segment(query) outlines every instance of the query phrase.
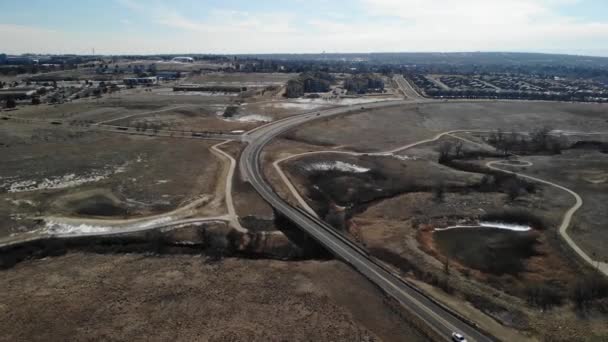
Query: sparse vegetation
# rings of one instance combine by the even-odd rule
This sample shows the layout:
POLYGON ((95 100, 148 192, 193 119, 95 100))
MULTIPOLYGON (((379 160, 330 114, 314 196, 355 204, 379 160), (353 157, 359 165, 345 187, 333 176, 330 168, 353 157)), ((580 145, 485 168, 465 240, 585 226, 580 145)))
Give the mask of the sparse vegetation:
POLYGON ((434 237, 441 249, 448 257, 458 261, 467 266, 490 274, 499 275, 509 274, 516 275, 525 271, 525 261, 536 254, 537 235, 529 233, 516 233, 508 231, 494 230, 480 228, 476 229, 471 228, 463 230, 451 230, 435 233, 434 237))
POLYGON ((539 308, 543 310, 547 310, 555 306, 559 306, 563 303, 564 299, 563 291, 555 286, 554 284, 548 282, 529 285, 525 290, 525 294, 528 304, 539 308))
POLYGON ((608 281, 596 274, 592 274, 590 275, 585 275, 575 283, 571 291, 570 298, 579 310, 583 311, 589 309, 595 301, 606 298, 608 297, 608 281))

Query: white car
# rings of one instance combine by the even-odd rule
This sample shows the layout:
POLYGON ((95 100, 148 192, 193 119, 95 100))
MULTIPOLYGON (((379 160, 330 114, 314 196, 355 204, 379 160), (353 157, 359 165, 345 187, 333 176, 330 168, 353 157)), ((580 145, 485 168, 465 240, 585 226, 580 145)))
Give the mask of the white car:
POLYGON ((453 333, 452 334, 452 341, 457 342, 467 342, 466 338, 461 334, 455 332, 453 333))

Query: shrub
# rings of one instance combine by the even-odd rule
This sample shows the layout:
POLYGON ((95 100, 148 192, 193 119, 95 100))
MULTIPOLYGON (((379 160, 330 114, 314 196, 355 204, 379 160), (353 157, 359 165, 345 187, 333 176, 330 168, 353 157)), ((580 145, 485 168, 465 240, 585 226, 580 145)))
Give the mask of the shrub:
POLYGON ((542 310, 546 310, 552 307, 557 306, 562 304, 564 299, 562 293, 553 285, 549 283, 544 283, 540 284, 536 284, 532 285, 525 289, 525 296, 529 305, 541 308, 542 310))
POLYGON ((571 299, 578 309, 582 310, 586 308, 595 300, 602 299, 608 297, 608 281, 595 274, 585 276, 576 282, 573 287, 571 293, 571 299))

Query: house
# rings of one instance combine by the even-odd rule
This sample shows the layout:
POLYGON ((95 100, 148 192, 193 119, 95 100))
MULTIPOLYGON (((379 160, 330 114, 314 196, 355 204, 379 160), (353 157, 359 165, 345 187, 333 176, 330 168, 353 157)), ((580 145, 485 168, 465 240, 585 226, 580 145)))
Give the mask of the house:
POLYGON ((158 78, 156 77, 142 77, 140 78, 127 78, 123 79, 123 83, 126 85, 130 86, 141 85, 153 85, 158 84, 158 78))
POLYGON ((36 89, 30 88, 15 88, 11 89, 0 89, 0 100, 4 100, 8 98, 12 98, 16 100, 22 100, 30 98, 36 93, 36 89))
POLYGON ((156 76, 162 79, 167 80, 174 80, 180 78, 181 74, 180 72, 174 71, 160 71, 156 73, 156 76))

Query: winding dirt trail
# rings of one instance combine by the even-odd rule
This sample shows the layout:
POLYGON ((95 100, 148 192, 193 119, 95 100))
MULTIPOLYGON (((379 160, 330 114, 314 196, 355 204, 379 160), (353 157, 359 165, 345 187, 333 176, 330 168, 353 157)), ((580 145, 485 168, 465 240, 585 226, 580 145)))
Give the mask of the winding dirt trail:
POLYGON ((241 232, 247 232, 247 229, 241 226, 238 216, 235 209, 232 194, 232 190, 234 174, 236 166, 236 160, 232 156, 220 149, 220 146, 232 142, 232 139, 218 144, 211 147, 212 151, 221 158, 229 159, 229 167, 227 173, 225 177, 226 180, 224 189, 225 193, 224 196, 225 202, 228 212, 228 216, 233 227, 241 232))
POLYGON ((84 225, 96 227, 111 227, 114 232, 130 231, 138 227, 157 226, 159 222, 171 224, 185 220, 203 221, 208 220, 212 221, 217 220, 229 221, 232 226, 237 230, 241 232, 248 232, 241 225, 235 210, 232 198, 232 180, 236 166, 236 160, 219 148, 233 140, 228 140, 215 145, 211 147, 211 151, 224 165, 221 179, 225 179, 225 182, 218 181, 214 191, 213 199, 208 195, 204 195, 183 206, 169 212, 137 218, 129 219, 95 219, 64 217, 54 217, 50 216, 40 218, 47 222, 52 222, 56 224, 63 224, 71 226, 77 226, 84 225), (225 206, 228 213, 205 217, 196 218, 202 206, 214 208, 220 208, 225 206))
POLYGON ((561 185, 545 180, 539 178, 516 172, 510 171, 496 167, 495 165, 507 165, 502 161, 491 161, 485 164, 489 169, 511 174, 540 183, 555 187, 570 194, 575 199, 575 203, 564 215, 559 230, 560 235, 569 246, 584 260, 593 267, 597 269, 606 276, 608 276, 608 263, 601 262, 593 259, 576 244, 569 235, 567 231, 571 224, 573 216, 582 206, 584 202, 579 194, 572 190, 561 185))
MULTIPOLYGON (((295 154, 285 157, 273 162, 273 166, 293 196, 298 202, 302 208, 317 216, 313 209, 309 206, 288 177, 284 173, 280 166, 281 163, 292 159, 310 155, 329 154, 339 154, 357 156, 367 155, 370 156, 387 156, 410 149, 417 146, 437 141, 443 137, 448 136, 461 140, 467 143, 476 145, 483 148, 487 148, 487 146, 465 138, 455 135, 458 133, 473 132, 478 133, 484 133, 493 132, 490 130, 453 130, 438 134, 432 138, 419 141, 383 152, 368 153, 328 150, 307 152, 295 154)), ((575 241, 569 236, 567 231, 571 224, 573 216, 583 206, 583 201, 579 194, 570 189, 555 183, 535 177, 502 169, 494 165, 505 165, 503 160, 489 161, 486 165, 490 169, 511 174, 557 188, 570 194, 575 199, 575 203, 564 215, 559 228, 560 235, 563 239, 583 260, 606 276, 608 276, 608 263, 593 259, 577 245, 575 241)))

